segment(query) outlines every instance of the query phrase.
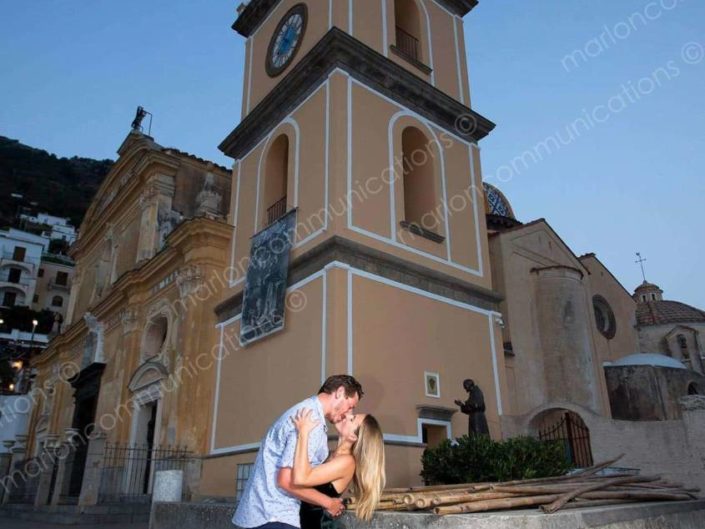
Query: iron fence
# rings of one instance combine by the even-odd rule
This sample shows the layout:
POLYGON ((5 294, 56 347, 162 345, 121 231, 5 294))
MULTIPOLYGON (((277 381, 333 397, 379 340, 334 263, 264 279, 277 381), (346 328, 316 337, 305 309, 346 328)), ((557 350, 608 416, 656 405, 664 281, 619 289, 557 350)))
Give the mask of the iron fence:
POLYGON ((30 458, 17 461, 12 470, 10 475, 6 477, 3 481, 4 488, 9 489, 8 499, 8 503, 17 504, 33 504, 35 500, 42 468, 41 462, 35 458, 30 458))
POLYGON ((193 458, 193 454, 184 448, 173 447, 157 448, 106 443, 105 448, 99 494, 99 503, 146 502, 151 501, 154 473, 163 470, 185 470, 187 462, 193 458))

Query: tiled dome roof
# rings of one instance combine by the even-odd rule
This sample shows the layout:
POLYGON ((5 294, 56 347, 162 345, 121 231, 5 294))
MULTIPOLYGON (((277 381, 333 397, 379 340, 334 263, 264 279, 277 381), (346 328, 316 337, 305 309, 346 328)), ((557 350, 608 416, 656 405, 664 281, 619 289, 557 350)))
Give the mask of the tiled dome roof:
POLYGON ((483 182, 483 187, 485 195, 485 208, 486 214, 504 217, 516 220, 512 207, 504 194, 495 186, 486 182, 483 182))
POLYGON ((636 314, 637 326, 645 326, 674 323, 701 322, 705 322, 705 312, 683 303, 675 301, 658 300, 660 301, 649 301, 637 303, 636 314))

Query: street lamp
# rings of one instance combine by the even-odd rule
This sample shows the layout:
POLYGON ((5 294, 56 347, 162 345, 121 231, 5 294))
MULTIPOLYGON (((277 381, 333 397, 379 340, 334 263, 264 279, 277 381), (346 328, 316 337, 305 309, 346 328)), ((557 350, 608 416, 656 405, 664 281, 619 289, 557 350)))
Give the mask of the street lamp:
POLYGON ((33 348, 34 336, 36 328, 38 324, 38 320, 34 319, 32 321, 33 326, 32 327, 32 331, 30 343, 30 356, 31 356, 33 348))

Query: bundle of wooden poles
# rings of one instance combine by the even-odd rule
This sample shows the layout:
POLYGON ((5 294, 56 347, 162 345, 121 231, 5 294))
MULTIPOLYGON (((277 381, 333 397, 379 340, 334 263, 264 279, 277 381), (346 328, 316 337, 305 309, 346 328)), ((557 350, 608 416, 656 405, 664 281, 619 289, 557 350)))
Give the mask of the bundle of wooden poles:
MULTIPOLYGON (((521 480, 498 483, 473 483, 389 489, 385 490, 378 507, 378 511, 430 511, 440 515, 494 511, 539 506, 544 513, 553 513, 561 509, 601 506, 633 502, 660 501, 681 501, 695 499, 699 489, 687 488, 683 485, 665 480, 658 476, 647 476, 619 473, 604 475, 597 474, 618 461, 621 457, 569 475, 548 478, 521 480)), ((355 510, 355 503, 352 499, 348 505, 349 510, 355 510)))

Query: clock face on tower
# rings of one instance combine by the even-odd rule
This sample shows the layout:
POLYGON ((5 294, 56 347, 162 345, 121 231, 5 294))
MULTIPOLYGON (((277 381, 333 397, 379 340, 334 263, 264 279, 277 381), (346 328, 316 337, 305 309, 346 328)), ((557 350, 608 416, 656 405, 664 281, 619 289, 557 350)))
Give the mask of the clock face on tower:
POLYGON ((292 61, 302 42, 306 27, 307 19, 307 8, 305 4, 297 4, 286 13, 275 30, 269 45, 266 62, 266 72, 272 77, 279 75, 292 61))

